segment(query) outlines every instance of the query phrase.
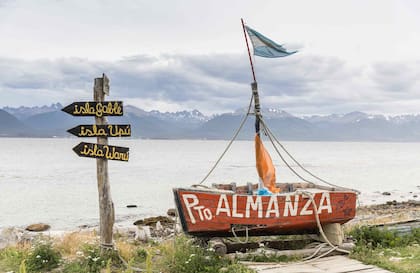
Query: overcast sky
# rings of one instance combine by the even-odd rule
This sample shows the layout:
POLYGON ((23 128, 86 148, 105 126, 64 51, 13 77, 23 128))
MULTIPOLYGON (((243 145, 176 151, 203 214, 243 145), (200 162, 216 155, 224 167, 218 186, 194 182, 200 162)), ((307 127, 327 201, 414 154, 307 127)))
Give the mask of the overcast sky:
POLYGON ((44 0, 30 1, 0 0, 0 106, 33 106, 60 102, 64 104, 92 98, 93 79, 105 72, 111 80, 111 99, 117 99, 147 110, 173 111, 197 109, 207 114, 230 111, 247 106, 249 100, 251 76, 240 20, 241 16, 248 25, 288 48, 300 50, 297 54, 285 58, 273 59, 254 58, 263 106, 282 109, 296 115, 343 113, 354 111, 389 114, 420 113, 420 1, 354 0, 237 1, 157 0, 44 0))

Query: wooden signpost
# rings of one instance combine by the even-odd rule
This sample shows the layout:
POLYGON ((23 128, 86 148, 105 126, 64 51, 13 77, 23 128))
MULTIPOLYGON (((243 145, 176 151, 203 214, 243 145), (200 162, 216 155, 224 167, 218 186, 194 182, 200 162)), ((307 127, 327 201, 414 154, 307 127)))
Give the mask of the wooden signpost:
POLYGON ((104 101, 104 96, 109 94, 109 80, 105 74, 100 78, 95 78, 94 83, 94 101, 84 102, 74 102, 61 110, 74 116, 95 116, 95 125, 80 125, 68 130, 69 133, 79 137, 97 137, 97 143, 92 143, 82 142, 77 145, 73 149, 79 156, 84 157, 96 158, 97 166, 97 182, 99 199, 100 219, 100 229, 101 251, 113 249, 112 231, 115 219, 114 206, 111 196, 108 172, 108 160, 128 161, 129 157, 129 148, 108 145, 108 137, 126 137, 131 136, 131 126, 127 124, 119 125, 107 124, 106 116, 123 116, 123 103, 120 101, 104 101))
POLYGON ((77 154, 82 157, 87 157, 105 159, 111 160, 128 161, 129 157, 129 148, 108 145, 104 145, 91 143, 82 142, 73 148, 73 151, 77 154))
POLYGON ((127 124, 121 124, 119 125, 79 125, 66 131, 72 134, 79 137, 131 137, 131 126, 127 124))
POLYGON ((63 111, 74 116, 94 116, 98 117, 107 116, 123 116, 123 105, 121 101, 111 101, 107 102, 103 101, 94 101, 92 102, 75 102, 63 108, 62 111, 63 111))

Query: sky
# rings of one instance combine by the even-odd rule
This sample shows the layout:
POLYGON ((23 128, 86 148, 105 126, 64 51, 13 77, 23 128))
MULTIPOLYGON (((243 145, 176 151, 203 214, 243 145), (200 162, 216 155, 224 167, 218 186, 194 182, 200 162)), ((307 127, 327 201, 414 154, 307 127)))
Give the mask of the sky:
POLYGON ((355 111, 391 115, 420 113, 420 1, 360 0, 289 0, 241 1, 153 0, 39 0, 35 1, 0 0, 0 107, 39 106, 59 102, 63 104, 92 99, 93 79, 105 72, 112 82, 109 100, 119 100, 146 110, 175 111, 196 109, 206 114, 229 112, 248 106, 251 93, 250 85, 252 79, 240 18, 244 19, 246 24, 288 48, 300 52, 284 58, 268 59, 253 56, 262 106, 284 110, 294 115, 341 114, 355 111))

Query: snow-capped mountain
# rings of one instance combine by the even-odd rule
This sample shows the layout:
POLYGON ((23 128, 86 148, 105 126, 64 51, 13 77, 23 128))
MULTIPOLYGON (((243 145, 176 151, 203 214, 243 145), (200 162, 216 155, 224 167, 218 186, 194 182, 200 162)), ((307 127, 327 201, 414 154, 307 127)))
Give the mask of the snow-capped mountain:
POLYGON ((24 120, 33 115, 45 113, 57 111, 63 108, 63 106, 59 103, 55 103, 48 106, 47 105, 30 107, 22 106, 14 108, 15 107, 3 107, 2 110, 3 110, 14 116, 20 120, 24 120))
MULTIPOLYGON (((405 115, 389 116, 370 114, 359 112, 353 112, 346 114, 317 115, 302 117, 294 116, 281 109, 263 108, 262 114, 271 130, 282 140, 371 141, 420 141, 420 115, 405 115)), ((247 109, 243 108, 230 113, 219 114, 210 117, 203 115, 199 110, 171 112, 147 111, 128 105, 124 109, 124 117, 109 117, 109 123, 132 124, 132 137, 174 139, 184 138, 195 139, 230 139, 241 121, 247 109)), ((63 137, 68 136, 65 130, 80 124, 86 124, 95 122, 91 117, 75 118, 61 111, 62 105, 57 103, 49 106, 35 107, 5 107, 0 113, 0 136, 33 136, 44 137, 59 136, 63 137)), ((238 139, 252 139, 254 135, 254 119, 249 117, 238 139)))

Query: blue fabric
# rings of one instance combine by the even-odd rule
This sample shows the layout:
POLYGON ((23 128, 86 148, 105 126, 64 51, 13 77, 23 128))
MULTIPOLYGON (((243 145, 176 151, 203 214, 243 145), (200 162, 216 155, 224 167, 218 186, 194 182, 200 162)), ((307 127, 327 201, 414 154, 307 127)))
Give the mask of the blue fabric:
POLYGON ((260 188, 259 190, 258 188, 257 195, 272 195, 272 194, 268 189, 264 188, 260 188))
POLYGON ((254 55, 262 57, 271 58, 283 57, 288 56, 297 52, 297 51, 288 52, 282 45, 280 45, 268 38, 258 32, 247 26, 245 26, 254 48, 254 55))

